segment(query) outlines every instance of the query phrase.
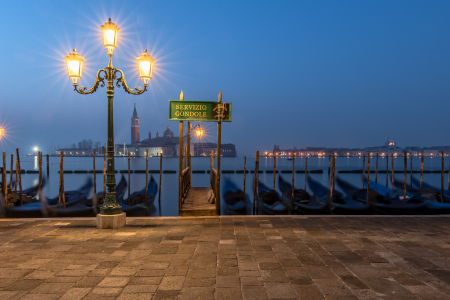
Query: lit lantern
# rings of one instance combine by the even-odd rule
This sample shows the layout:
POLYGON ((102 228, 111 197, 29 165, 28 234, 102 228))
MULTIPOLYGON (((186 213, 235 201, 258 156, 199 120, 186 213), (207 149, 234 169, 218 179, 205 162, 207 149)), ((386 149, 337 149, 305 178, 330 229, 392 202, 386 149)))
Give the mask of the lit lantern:
POLYGON ((196 133, 197 135, 199 137, 203 136, 203 129, 199 129, 199 131, 198 129, 196 133))
POLYGON ((69 78, 71 78, 74 84, 76 84, 78 80, 82 77, 82 69, 84 60, 81 56, 80 54, 76 53, 76 49, 73 49, 73 52, 68 55, 69 56, 64 57, 66 61, 67 65, 68 72, 69 78))
POLYGON ((104 43, 104 47, 108 49, 108 54, 109 52, 112 56, 113 50, 117 47, 118 35, 118 34, 120 30, 114 23, 112 23, 110 18, 109 17, 109 21, 100 27, 102 31, 104 43))
POLYGON ((138 61, 139 75, 142 80, 143 78, 144 85, 147 85, 149 81, 152 77, 153 66, 154 60, 151 56, 151 55, 147 53, 147 49, 145 49, 143 54, 140 55, 136 60, 138 61))

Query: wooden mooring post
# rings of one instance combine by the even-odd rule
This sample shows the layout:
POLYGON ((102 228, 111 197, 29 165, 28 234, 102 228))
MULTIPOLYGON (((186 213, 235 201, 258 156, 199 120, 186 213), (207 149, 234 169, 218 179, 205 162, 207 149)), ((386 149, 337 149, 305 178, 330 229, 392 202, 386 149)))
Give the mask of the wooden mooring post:
MULTIPOLYGON (((17 167, 19 164, 19 159, 16 154, 16 161, 15 176, 15 182, 14 189, 17 193, 18 179, 19 171, 17 167)), ((17 152, 17 149, 16 150, 17 152)))
POLYGON ((330 193, 328 201, 328 211, 331 215, 332 208, 333 190, 334 188, 333 183, 334 179, 333 181, 334 172, 333 172, 335 161, 335 155, 333 152, 333 155, 330 172, 330 193))
POLYGON ((163 153, 161 150, 160 157, 160 165, 159 182, 159 192, 158 199, 159 213, 160 217, 162 215, 161 202, 162 183, 162 163, 163 153))
POLYGON ((244 156, 244 175, 243 190, 243 191, 245 195, 246 187, 246 156, 244 156))
POLYGON ((253 183, 253 215, 257 214, 256 213, 256 183, 257 167, 256 158, 255 161, 255 166, 253 180, 254 178, 253 183))
POLYGON ((146 207, 145 211, 145 215, 148 216, 148 148, 146 151, 146 168, 145 191, 145 203, 146 207))
POLYGON ((295 151, 293 152, 292 169, 292 189, 291 194, 292 192, 291 198, 292 196, 291 203, 291 214, 293 213, 294 205, 294 194, 295 174, 295 151))
MULTIPOLYGON (((217 191, 216 196, 216 211, 217 215, 220 215, 220 207, 221 203, 220 198, 221 198, 220 193, 221 172, 221 127, 222 123, 220 118, 217 124, 218 131, 217 142, 217 174, 216 181, 217 179, 216 187, 217 191)), ((220 90, 218 97, 218 101, 219 105, 222 105, 222 94, 220 90)), ((258 160, 259 158, 259 151, 258 153, 258 160)))
POLYGON ((420 180, 420 191, 422 191, 423 175, 424 159, 424 154, 422 154, 421 159, 421 165, 420 180))
MULTIPOLYGON (((178 179, 178 213, 179 217, 181 215, 182 207, 182 185, 183 157, 183 132, 184 134, 183 125, 183 121, 180 121, 179 126, 179 158, 178 179)), ((181 91, 180 96, 180 101, 183 101, 184 99, 183 91, 181 91)))
POLYGON ((411 188, 413 184, 412 181, 413 175, 412 177, 413 169, 413 157, 414 156, 410 155, 410 186, 411 188))
POLYGON ((13 183, 12 185, 13 179, 13 169, 14 155, 12 154, 11 153, 10 169, 10 190, 12 193, 13 189, 13 183))
POLYGON ((6 152, 3 152, 3 160, 2 177, 2 183, 3 195, 6 202, 8 198, 8 188, 7 184, 6 167, 6 152))
POLYGON ((16 148, 16 154, 17 158, 16 163, 17 161, 16 170, 16 174, 18 174, 18 178, 19 192, 20 205, 23 205, 22 192, 21 172, 20 161, 19 150, 20 149, 16 148))
POLYGON ((442 151, 441 154, 442 167, 441 170, 441 203, 445 202, 444 201, 444 151, 442 151))
POLYGON ((95 151, 93 151, 93 172, 94 184, 93 189, 94 187, 94 194, 96 194, 96 176, 95 161, 95 151))
POLYGON ((395 177, 394 176, 394 155, 392 152, 391 162, 392 168, 391 173, 392 171, 392 189, 396 188, 394 186, 395 177))
POLYGON ((63 157, 64 151, 61 151, 60 154, 60 176, 59 187, 58 206, 60 209, 61 205, 61 201, 63 204, 64 209, 65 207, 65 195, 64 184, 63 165, 63 157))
POLYGON ((255 173, 256 179, 256 214, 259 215, 259 151, 257 151, 256 154, 256 169, 255 173))
POLYGON ((406 202, 406 196, 407 180, 407 153, 405 150, 404 155, 404 202, 406 202))
POLYGON ((376 161, 375 176, 375 183, 377 183, 377 177, 378 165, 379 153, 377 153, 376 157, 376 161))
POLYGON ((365 185, 364 183, 365 179, 365 154, 363 154, 363 163, 362 178, 362 189, 364 189, 365 185))
POLYGON ((276 182, 276 156, 274 156, 274 162, 273 177, 273 190, 275 190, 276 182))
POLYGON ((130 195, 130 187, 131 183, 130 178, 130 152, 128 152, 128 198, 130 195))
MULTIPOLYGON (((370 154, 369 152, 367 156, 368 158, 368 170, 367 168, 368 173, 367 188, 367 204, 369 204, 370 187, 370 154)), ((378 158, 378 155, 377 156, 378 158)))
POLYGON ((388 187, 388 183, 389 167, 389 156, 390 155, 386 154, 386 167, 387 165, 386 172, 386 187, 388 187))
POLYGON ((41 192, 42 190, 42 152, 39 151, 38 154, 38 165, 39 169, 38 186, 38 191, 41 192))
POLYGON ((307 167, 308 162, 308 158, 306 155, 305 160, 306 158, 305 163, 305 192, 307 189, 307 176, 308 172, 307 167))

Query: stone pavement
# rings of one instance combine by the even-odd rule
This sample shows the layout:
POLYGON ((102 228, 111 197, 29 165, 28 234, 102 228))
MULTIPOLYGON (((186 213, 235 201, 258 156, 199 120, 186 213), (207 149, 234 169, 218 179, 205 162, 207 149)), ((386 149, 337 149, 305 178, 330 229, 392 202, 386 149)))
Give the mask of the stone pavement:
POLYGON ((35 220, 0 220, 0 299, 233 299, 440 299, 450 299, 450 217, 244 217, 176 218, 128 218, 126 228, 115 230, 97 230, 93 219, 35 220))

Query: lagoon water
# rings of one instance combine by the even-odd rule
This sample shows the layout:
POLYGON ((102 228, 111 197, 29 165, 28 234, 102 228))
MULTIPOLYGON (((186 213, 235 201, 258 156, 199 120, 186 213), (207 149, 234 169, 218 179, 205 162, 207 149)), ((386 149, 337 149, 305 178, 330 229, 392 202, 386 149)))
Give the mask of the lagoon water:
MULTIPOLYGON (((177 179, 179 174, 162 174, 162 180, 161 207, 163 216, 178 216, 178 186, 177 179)), ((339 170, 361 170, 363 165, 363 157, 336 157, 336 175, 352 183, 358 187, 362 187, 362 174, 338 174, 339 170)), ((59 178, 59 157, 50 157, 50 174, 46 185, 43 191, 49 197, 54 197, 58 194, 59 178)), ((308 171, 315 170, 323 170, 323 174, 307 174, 310 176, 328 186, 329 178, 327 173, 328 165, 328 157, 320 158, 311 156, 308 160, 308 171)), ((91 157, 64 157, 64 170, 92 170, 93 161, 91 157)), ((260 160, 260 169, 265 172, 259 174, 260 181, 271 187, 273 186, 273 173, 266 173, 265 170, 273 170, 273 158, 262 158, 260 160)), ((64 174, 65 191, 76 189, 82 185, 87 176, 93 176, 93 174, 64 174)), ((244 170, 244 157, 233 158, 223 157, 221 163, 221 170, 244 170)), ((145 185, 145 173, 131 173, 131 192, 143 189, 145 185)), ((192 157, 192 170, 209 170, 210 157, 192 157)), ((21 169, 28 170, 38 170, 38 158, 33 156, 22 156, 21 161, 21 169)), ((210 174, 194 174, 192 176, 192 187, 209 187, 210 174)), ((424 164, 424 170, 441 170, 441 158, 436 157, 432 158, 426 157, 424 164)), ((441 184, 441 173, 424 173, 424 181, 440 188, 441 184)), ((223 194, 224 179, 228 178, 235 182, 239 187, 243 188, 243 173, 239 174, 222 174, 221 186, 223 194)), ((38 174, 22 174, 22 183, 23 189, 27 188, 36 183, 38 179, 38 174)), ((130 162, 131 170, 145 170, 145 157, 132 157, 130 162)), ((173 170, 178 171, 178 158, 163 158, 163 170, 173 170)), ((292 161, 285 158, 277 158, 277 170, 292 170, 292 161)), ((115 157, 115 170, 128 170, 128 157, 115 157)), ((252 190, 254 174, 248 173, 246 177, 246 191, 253 201, 252 190)), ((305 180, 304 174, 295 174, 295 187, 303 189, 305 180)), ((159 157, 149 158, 149 170, 159 170, 159 157)), ((395 170, 404 170, 404 157, 394 158, 395 170)), ((305 170, 305 158, 296 158, 295 165, 295 170, 305 170)), ((103 190, 103 174, 96 174, 97 192, 103 190)), ((247 157, 247 170, 255 170, 255 157, 247 157)), ((96 170, 103 170, 103 157, 96 157, 96 170)), ((420 170, 420 157, 413 157, 413 170, 420 170)), ((386 170, 386 158, 379 158, 378 170, 386 170)), ((281 176, 288 181, 292 181, 292 173, 277 173, 276 177, 281 176)), ((386 174, 378 173, 378 183, 386 184, 386 174)), ((444 188, 447 189, 448 183, 448 172, 444 176, 444 188)), ((43 173, 46 177, 46 156, 43 160, 43 173)), ((398 180, 403 181, 404 175, 398 173, 394 175, 398 180)), ((371 170, 375 169, 376 159, 371 158, 371 170)), ((408 167, 407 182, 410 183, 409 169, 410 161, 408 157, 408 167)), ((444 164, 447 171, 449 164, 449 158, 446 158, 444 164)), ((152 175, 159 184, 159 174, 148 174, 152 175)), ((116 173, 116 182, 120 180, 122 174, 116 173)), ((371 173, 371 180, 375 180, 375 174, 371 173)), ((7 161, 8 171, 11 161, 7 161)), ((276 180, 276 189, 278 190, 278 180, 276 180)), ((389 169, 391 169, 391 160, 389 160, 389 169)), ((412 174, 418 178, 421 174, 412 174)), ((154 203, 157 209, 157 197, 154 203)), ((388 185, 392 186, 390 178, 388 185)), ((338 191, 340 186, 336 185, 338 191)), ((124 174, 126 179, 128 174, 124 174)), ((307 191, 311 193, 308 187, 307 191)))

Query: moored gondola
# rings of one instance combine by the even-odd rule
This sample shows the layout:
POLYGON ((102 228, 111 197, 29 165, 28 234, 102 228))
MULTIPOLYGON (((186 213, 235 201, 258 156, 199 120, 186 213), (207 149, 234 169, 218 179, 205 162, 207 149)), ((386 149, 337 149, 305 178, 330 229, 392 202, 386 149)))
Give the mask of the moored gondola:
POLYGON ((259 206, 260 214, 275 215, 288 214, 288 206, 286 202, 281 198, 279 193, 274 190, 270 189, 260 181, 258 185, 259 191, 259 206))
MULTIPOLYGON (((292 201, 292 185, 288 182, 283 179, 279 174, 278 179, 278 186, 280 191, 282 195, 288 202, 292 201)), ((298 189, 294 188, 294 203, 307 203, 311 200, 311 196, 304 190, 302 189, 298 189)))
MULTIPOLYGON (((139 204, 146 204, 145 197, 145 188, 142 189, 142 190, 134 192, 126 199, 123 199, 122 202, 123 203, 129 206, 133 206, 139 204)), ((149 207, 152 205, 155 199, 156 195, 158 191, 158 185, 154 179, 152 175, 147 186, 148 189, 147 194, 147 202, 149 207)))
MULTIPOLYGON (((116 196, 117 202, 122 202, 124 196, 128 185, 124 175, 122 175, 120 180, 115 187, 116 196)), ((103 191, 101 191, 96 193, 96 200, 98 205, 102 205, 104 201, 104 195, 103 191)), ((87 200, 85 204, 89 206, 92 206, 92 198, 87 200)))
MULTIPOLYGON (((48 209, 58 208, 58 197, 51 199, 51 204, 49 201, 28 203, 21 206, 7 206, 2 200, 1 206, 2 212, 4 217, 13 218, 35 218, 44 217, 48 215, 48 209)), ((66 208, 77 205, 78 207, 83 204, 89 192, 92 187, 92 181, 89 177, 87 181, 79 190, 71 191, 65 193, 66 200, 65 204, 66 208)), ((44 195, 42 193, 41 198, 46 200, 44 195)), ((63 205, 61 202, 61 208, 63 205)))
MULTIPOLYGON (((332 201, 331 200, 332 212, 334 214, 370 214, 371 212, 370 206, 364 203, 357 201, 353 200, 347 196, 348 197, 344 197, 339 191, 333 190, 332 201)), ((328 201, 330 197, 330 189, 329 189, 317 181, 313 179, 309 175, 308 180, 308 184, 311 189, 316 195, 318 200, 328 205, 328 201)))
MULTIPOLYGON (((328 211, 327 205, 324 203, 318 200, 316 196, 312 197, 303 189, 294 189, 294 206, 291 213, 298 214, 326 214, 328 211)), ((281 176, 279 176, 278 185, 282 195, 285 201, 289 204, 291 204, 292 198, 292 185, 288 182, 284 180, 281 176)))
POLYGON ((223 210, 226 215, 245 215, 250 213, 250 200, 248 195, 238 188, 234 182, 227 178, 225 180, 223 198, 223 210))
MULTIPOLYGON (((424 202, 415 203, 412 201, 404 201, 401 199, 398 200, 385 198, 380 194, 373 190, 369 192, 369 205, 374 209, 376 213, 385 214, 397 214, 401 215, 422 214, 426 214, 426 206, 424 202)), ((357 195, 353 198, 357 201, 362 202, 367 201, 367 189, 363 189, 358 193, 358 188, 340 178, 337 178, 337 181, 340 187, 351 197, 356 194, 357 195), (364 197, 362 196, 364 191, 366 191, 366 196, 364 197)))

